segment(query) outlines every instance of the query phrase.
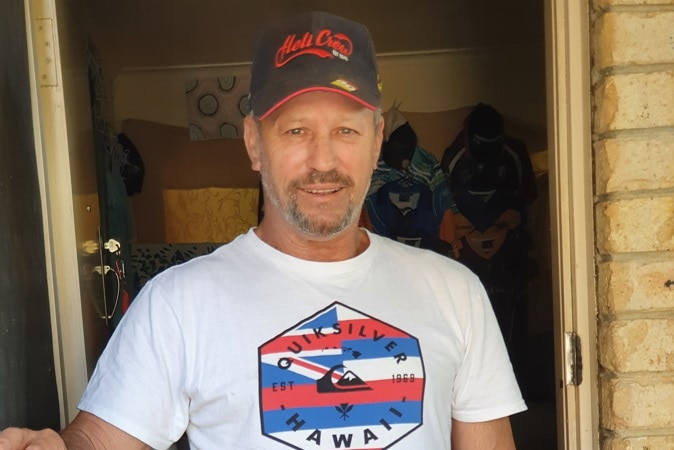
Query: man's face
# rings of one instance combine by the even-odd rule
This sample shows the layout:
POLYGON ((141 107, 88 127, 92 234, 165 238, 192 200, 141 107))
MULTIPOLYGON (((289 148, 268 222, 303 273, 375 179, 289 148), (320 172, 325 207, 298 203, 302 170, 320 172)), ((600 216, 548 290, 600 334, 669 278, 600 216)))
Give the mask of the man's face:
MULTIPOLYGON (((372 172, 375 168, 381 143, 383 123, 380 119, 376 125, 374 112, 341 95, 327 92, 309 92, 298 96, 283 105, 259 123, 256 131, 247 133, 247 146, 253 169, 260 171, 265 195, 265 215, 274 214, 280 217, 297 232, 316 238, 327 238, 335 236, 357 220, 370 180, 372 172)), ((255 126, 250 117, 246 119, 248 129, 255 126)))

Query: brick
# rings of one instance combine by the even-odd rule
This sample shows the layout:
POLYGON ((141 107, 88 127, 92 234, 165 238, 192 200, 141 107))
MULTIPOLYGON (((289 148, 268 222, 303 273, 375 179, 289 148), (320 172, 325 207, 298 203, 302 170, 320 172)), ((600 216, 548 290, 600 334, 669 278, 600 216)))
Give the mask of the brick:
POLYGON ((674 11, 661 11, 659 12, 606 12, 596 23, 594 34, 596 38, 594 48, 596 69, 600 70, 607 67, 614 66, 657 64, 674 63, 674 37, 672 33, 672 23, 674 23, 674 11))
POLYGON ((660 72, 619 74, 609 76, 598 85, 594 93, 597 106, 595 116, 596 132, 601 133, 609 131, 674 126, 674 79, 674 71, 669 70, 660 72))
POLYGON ((658 137, 647 137, 608 139, 597 143, 595 147, 595 191, 598 195, 622 191, 666 189, 674 187, 674 135, 669 134, 658 137))
POLYGON ((599 312, 606 314, 642 312, 674 311, 674 258, 669 258, 665 260, 639 260, 602 262, 598 264, 597 291, 599 302, 599 312))
POLYGON ((604 428, 613 431, 630 430, 631 433, 636 433, 639 429, 668 428, 674 427, 674 377, 661 377, 656 379, 638 380, 612 379, 603 381, 601 390, 602 414, 601 421, 604 428))
POLYGON ((643 436, 641 437, 613 437, 606 440, 601 448, 605 450, 674 450, 674 436, 643 436))
POLYGON ((599 344, 600 364, 607 370, 617 373, 644 372, 674 371, 674 317, 670 319, 650 319, 620 320, 603 323, 599 328, 599 344))
POLYGON ((663 251, 674 251, 674 196, 607 201, 598 203, 595 208, 596 218, 597 249, 600 254, 608 254, 634 252, 663 251))

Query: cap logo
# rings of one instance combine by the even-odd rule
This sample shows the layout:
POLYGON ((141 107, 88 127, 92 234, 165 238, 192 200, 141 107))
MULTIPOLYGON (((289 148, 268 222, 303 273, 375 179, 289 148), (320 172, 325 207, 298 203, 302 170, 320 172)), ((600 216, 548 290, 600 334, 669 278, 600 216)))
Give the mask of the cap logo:
POLYGON ((323 58, 338 58, 347 61, 354 50, 351 40, 345 35, 341 33, 333 33, 328 29, 324 29, 315 34, 306 31, 299 39, 296 34, 288 35, 285 39, 281 47, 277 50, 274 63, 276 68, 280 68, 296 57, 306 54, 311 54, 323 58))
POLYGON ((346 80, 342 79, 337 79, 333 81, 330 84, 343 90, 349 92, 353 92, 359 89, 354 85, 346 80))

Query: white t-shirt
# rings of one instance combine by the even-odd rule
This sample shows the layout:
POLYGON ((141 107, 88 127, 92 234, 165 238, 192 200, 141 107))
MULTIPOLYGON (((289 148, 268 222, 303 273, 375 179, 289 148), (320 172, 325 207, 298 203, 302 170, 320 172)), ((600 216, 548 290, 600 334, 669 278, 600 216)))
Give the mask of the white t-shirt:
POLYGON ((156 448, 166 448, 187 430, 192 450, 392 448, 396 450, 449 449, 451 418, 467 422, 486 421, 526 410, 487 296, 476 276, 454 260, 371 234, 368 250, 351 260, 326 263, 300 260, 269 247, 251 231, 207 255, 166 270, 146 284, 123 319, 99 361, 79 406, 156 448))

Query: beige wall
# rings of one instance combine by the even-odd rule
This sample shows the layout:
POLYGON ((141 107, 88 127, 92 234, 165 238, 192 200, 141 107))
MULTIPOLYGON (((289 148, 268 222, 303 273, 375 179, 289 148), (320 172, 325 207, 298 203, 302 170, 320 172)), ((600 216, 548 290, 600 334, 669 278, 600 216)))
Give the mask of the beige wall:
POLYGON ((602 448, 613 450, 644 448, 657 449, 674 449, 674 37, 672 0, 594 0, 595 14, 592 24, 594 63, 593 67, 595 190, 599 335, 600 399, 602 448))
MULTIPOLYGON (((446 49, 440 51, 377 55, 383 86, 382 106, 386 109, 396 102, 401 110, 415 112, 432 112, 452 110, 484 102, 494 105, 504 115, 541 128, 546 127, 544 55, 542 44, 506 48, 446 49)), ((126 119, 138 119, 176 126, 187 126, 186 97, 184 91, 185 81, 194 78, 214 78, 221 75, 248 76, 250 63, 198 66, 127 68, 112 78, 112 122, 118 126, 126 119)))
POLYGON ((87 2, 91 13, 90 32, 113 77, 122 69, 144 67, 169 67, 187 65, 215 65, 248 61, 257 35, 263 26, 292 12, 316 9, 331 12, 362 22, 370 29, 379 53, 403 53, 434 50, 475 48, 492 46, 503 47, 543 44, 543 3, 539 0, 518 0, 516 14, 512 13, 509 3, 497 0, 426 0, 417 2, 406 0, 344 0, 337 2, 325 0, 256 0, 252 2, 228 0, 189 2, 182 0, 164 0, 160 3, 131 0, 87 2))
POLYGON ((116 2, 89 1, 89 33, 105 67, 111 107, 110 120, 118 125, 128 117, 180 126, 185 124, 184 100, 181 94, 186 77, 226 72, 246 72, 257 34, 264 25, 294 11, 320 9, 350 17, 367 25, 375 41, 384 83, 384 107, 390 106, 394 100, 402 102, 402 109, 415 112, 442 111, 470 105, 480 101, 492 103, 507 115, 545 127, 545 94, 543 9, 540 0, 526 0, 519 2, 517 13, 513 14, 506 2, 494 0, 430 0, 422 2, 403 0, 346 0, 338 3, 325 1, 256 0, 254 7, 246 2, 220 1, 191 3, 188 7, 182 0, 165 0, 159 9, 146 2, 123 0, 116 2))

